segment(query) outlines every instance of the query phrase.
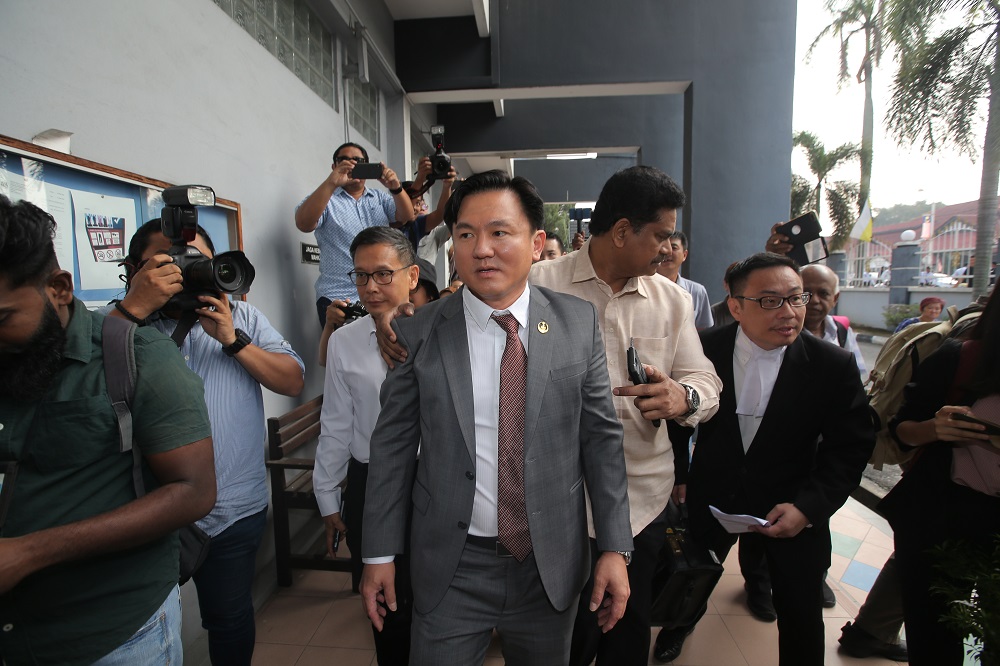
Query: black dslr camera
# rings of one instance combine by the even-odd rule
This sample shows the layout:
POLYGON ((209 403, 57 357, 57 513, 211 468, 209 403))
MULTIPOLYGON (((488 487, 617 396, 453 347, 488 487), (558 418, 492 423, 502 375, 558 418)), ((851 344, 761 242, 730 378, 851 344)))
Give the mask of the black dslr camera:
POLYGON ((345 319, 344 324, 350 323, 369 314, 366 308, 360 301, 355 301, 357 302, 350 303, 343 308, 345 315, 345 319))
POLYGON ((447 179, 452 165, 451 157, 444 152, 443 143, 443 138, 445 130, 443 125, 435 125, 431 127, 431 134, 432 142, 435 147, 435 153, 431 156, 432 172, 426 181, 430 182, 447 179))
POLYGON ((229 251, 210 258, 187 244, 197 236, 197 206, 211 206, 215 204, 214 190, 206 186, 190 185, 172 187, 162 190, 162 197, 165 204, 161 214, 161 232, 173 243, 167 253, 182 271, 183 291, 175 295, 164 305, 165 309, 193 310, 204 306, 197 296, 204 295, 216 296, 219 292, 240 295, 247 293, 255 277, 255 270, 242 251, 229 251))

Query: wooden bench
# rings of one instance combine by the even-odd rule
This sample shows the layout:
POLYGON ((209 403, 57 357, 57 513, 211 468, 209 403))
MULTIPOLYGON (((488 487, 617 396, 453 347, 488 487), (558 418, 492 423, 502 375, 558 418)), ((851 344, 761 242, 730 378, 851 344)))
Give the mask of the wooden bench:
POLYGON ((280 416, 267 418, 269 459, 265 462, 270 474, 277 577, 278 584, 286 587, 292 585, 292 568, 350 572, 351 568, 349 557, 328 558, 326 554, 325 529, 318 539, 311 539, 307 552, 293 552, 289 515, 290 510, 305 510, 318 517, 319 513, 312 482, 313 458, 291 457, 304 445, 316 442, 321 429, 320 418, 323 399, 322 395, 280 416))

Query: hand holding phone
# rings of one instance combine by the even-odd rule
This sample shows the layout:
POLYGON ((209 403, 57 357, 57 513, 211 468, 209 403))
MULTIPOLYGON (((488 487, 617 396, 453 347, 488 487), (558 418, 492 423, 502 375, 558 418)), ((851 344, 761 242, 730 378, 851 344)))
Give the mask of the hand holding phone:
POLYGON ((815 212, 811 211, 775 228, 772 233, 786 236, 792 248, 787 255, 802 266, 821 260, 828 256, 827 247, 821 236, 821 225, 815 212))
POLYGON ((951 414, 951 418, 955 420, 981 425, 986 428, 982 432, 991 436, 1000 436, 1000 424, 998 424, 959 412, 955 412, 951 414))
MULTIPOLYGON (((635 385, 645 384, 649 383, 646 373, 634 347, 633 341, 630 337, 630 345, 627 351, 627 368, 630 379, 635 385)), ((652 421, 654 427, 660 427, 660 419, 656 419, 652 421)))
POLYGON ((360 180, 377 179, 381 177, 383 172, 383 167, 381 163, 356 163, 351 172, 351 178, 360 180))

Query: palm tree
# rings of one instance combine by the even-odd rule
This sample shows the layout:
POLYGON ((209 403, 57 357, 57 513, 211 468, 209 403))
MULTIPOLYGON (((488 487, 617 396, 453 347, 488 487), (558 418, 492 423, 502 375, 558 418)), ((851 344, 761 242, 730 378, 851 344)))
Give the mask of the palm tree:
POLYGON ((798 217, 808 211, 813 199, 813 188, 810 182, 802 176, 793 173, 791 177, 790 219, 798 217))
POLYGON ((828 152, 822 142, 812 133, 801 131, 793 135, 793 145, 803 148, 806 153, 810 170, 815 178, 815 185, 812 190, 812 203, 816 212, 820 216, 824 187, 827 188, 825 199, 830 206, 830 216, 835 222, 834 238, 832 243, 833 249, 838 249, 848 235, 856 214, 844 214, 844 200, 850 200, 850 205, 847 210, 857 209, 858 184, 841 181, 834 183, 828 183, 829 176, 836 168, 844 163, 857 158, 860 152, 857 144, 846 143, 828 152))
POLYGON ((874 120, 872 90, 872 75, 874 67, 879 65, 883 50, 882 0, 827 0, 826 9, 836 18, 820 32, 807 51, 807 58, 825 37, 836 37, 840 43, 840 67, 837 84, 842 85, 850 78, 848 66, 848 53, 851 39, 857 35, 864 35, 864 55, 854 78, 865 86, 865 93, 860 161, 861 172, 858 211, 869 197, 873 156, 873 132, 874 120))
POLYGON ((982 151, 983 162, 977 220, 976 264, 982 268, 974 273, 973 294, 975 298, 987 291, 998 209, 997 189, 1000 176, 1000 4, 995 0, 887 0, 885 21, 886 29, 899 50, 898 61, 886 123, 901 143, 917 144, 931 153, 950 143, 972 157, 976 156, 976 122, 981 116, 984 103, 987 108, 987 121, 982 151), (930 30, 945 18, 950 26, 955 24, 955 9, 965 12, 964 20, 933 37, 930 30))

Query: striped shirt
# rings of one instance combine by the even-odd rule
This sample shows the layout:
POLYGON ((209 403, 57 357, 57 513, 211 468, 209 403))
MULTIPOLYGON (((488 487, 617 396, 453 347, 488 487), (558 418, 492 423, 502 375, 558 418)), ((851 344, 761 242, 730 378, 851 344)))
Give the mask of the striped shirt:
MULTIPOLYGON (((211 424, 217 484, 217 501, 211 512, 195 524, 214 537, 239 520, 265 509, 268 505, 264 447, 266 432, 261 386, 237 360, 224 354, 220 343, 205 332, 199 323, 195 323, 180 348, 187 366, 203 379, 205 390, 205 399, 211 424)), ((304 365, 301 359, 258 309, 244 301, 231 301, 234 327, 245 331, 255 345, 266 351, 288 354, 294 358, 304 373, 304 365)), ((170 336, 178 323, 157 313, 150 317, 150 326, 170 336)), ((105 313, 114 307, 105 305, 100 310, 105 313)), ((172 396, 164 395, 162 400, 170 400, 172 396)))
POLYGON ((315 230, 315 236, 321 252, 320 261, 320 274, 315 284, 317 299, 324 297, 331 299, 357 299, 357 289, 347 274, 354 268, 350 253, 350 246, 357 234, 364 229, 376 226, 389 226, 395 222, 396 206, 392 196, 385 191, 371 189, 366 187, 360 199, 355 200, 353 196, 341 188, 336 189, 327 204, 315 230))

